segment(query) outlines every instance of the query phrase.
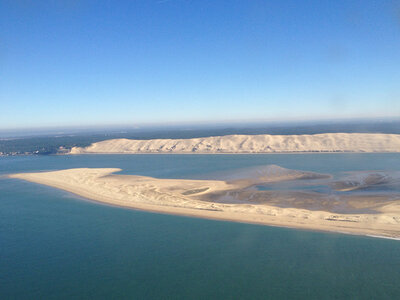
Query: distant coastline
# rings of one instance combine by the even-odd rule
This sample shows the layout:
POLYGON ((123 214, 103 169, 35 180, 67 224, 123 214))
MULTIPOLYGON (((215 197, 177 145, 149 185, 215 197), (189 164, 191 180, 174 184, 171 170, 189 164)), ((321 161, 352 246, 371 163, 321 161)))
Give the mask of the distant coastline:
POLYGON ((348 153, 400 152, 400 134, 356 133, 324 133, 326 134, 302 135, 232 135, 185 139, 154 139, 146 140, 124 139, 112 139, 94 143, 86 147, 73 147, 66 154, 153 154, 157 153, 164 154, 170 153, 175 154, 251 154, 274 153, 348 153))
MULTIPOLYGON (((384 119, 321 120, 317 121, 243 123, 205 124, 196 124, 153 126, 146 126, 135 128, 130 127, 84 128, 49 128, 17 130, 0 130, 0 156, 29 156, 67 154, 73 148, 86 148, 96 143, 108 140, 122 139, 137 140, 163 140, 170 139, 177 140, 198 139, 238 135, 242 136, 257 135, 279 135, 283 136, 296 135, 309 135, 339 133, 400 134, 400 118, 390 119, 384 119)), ((251 151, 244 151, 240 153, 254 153, 251 151)), ((112 152, 119 155, 125 152, 112 152)), ((347 151, 329 151, 333 152, 349 152, 347 151)), ((373 151, 377 152, 389 152, 387 151, 373 151)), ((194 153, 185 151, 182 153, 194 153)), ((210 153, 206 151, 202 153, 210 153)), ((286 151, 278 151, 282 153, 286 151)), ((303 151, 295 151, 299 153, 303 151)))

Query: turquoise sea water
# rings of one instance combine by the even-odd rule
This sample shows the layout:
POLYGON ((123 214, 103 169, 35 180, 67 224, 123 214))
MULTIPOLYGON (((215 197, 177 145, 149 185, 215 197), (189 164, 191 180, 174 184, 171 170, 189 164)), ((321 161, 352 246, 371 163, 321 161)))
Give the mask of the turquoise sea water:
MULTIPOLYGON (((276 299, 400 299, 400 241, 338 234, 314 232, 149 213, 98 204, 59 190, 18 180, 0 178, 0 299, 276 299)), ((335 174, 348 171, 365 170, 400 170, 400 154, 317 154, 295 155, 274 154, 270 155, 119 155, 0 157, 0 174, 81 167, 120 167, 123 174, 136 174, 167 178, 192 178, 204 176, 208 173, 258 165, 275 164, 288 168, 335 174)))

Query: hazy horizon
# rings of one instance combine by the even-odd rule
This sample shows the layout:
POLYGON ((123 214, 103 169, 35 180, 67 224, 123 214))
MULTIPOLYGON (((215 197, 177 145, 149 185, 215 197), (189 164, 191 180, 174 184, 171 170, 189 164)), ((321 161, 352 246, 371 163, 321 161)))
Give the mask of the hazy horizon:
POLYGON ((151 132, 174 131, 210 131, 214 130, 217 132, 230 129, 234 131, 235 129, 239 131, 245 129, 258 129, 291 128, 302 127, 306 128, 320 125, 331 126, 337 126, 340 130, 344 126, 350 129, 352 126, 356 128, 362 125, 367 125, 372 128, 378 125, 393 125, 394 128, 400 128, 400 118, 360 118, 301 120, 248 121, 202 122, 187 122, 165 123, 143 124, 132 125, 126 124, 101 125, 85 126, 55 126, 41 127, 0 129, 0 138, 9 138, 52 135, 58 135, 62 136, 69 135, 123 133, 140 133, 151 132))
POLYGON ((0 0, 0 294, 2 299, 321 299, 400 299, 400 197, 400 0, 230 0, 126 0, 68 1, 48 0, 30 1, 0 0))
POLYGON ((0 6, 0 37, 2 41, 0 79, 0 129, 51 127, 98 126, 120 126, 116 124, 149 124, 243 122, 332 119, 400 117, 400 68, 400 22, 398 13, 399 3, 395 1, 270 1, 234 1, 227 4, 221 1, 121 1, 116 4, 108 1, 76 2, 41 1, 37 2, 1 1, 0 6))

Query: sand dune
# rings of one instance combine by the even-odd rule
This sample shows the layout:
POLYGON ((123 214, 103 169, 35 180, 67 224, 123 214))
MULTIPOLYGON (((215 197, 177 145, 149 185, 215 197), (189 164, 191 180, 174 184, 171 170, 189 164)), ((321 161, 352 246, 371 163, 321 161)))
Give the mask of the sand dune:
POLYGON ((85 148, 75 147, 71 149, 70 154, 99 153, 269 153, 292 152, 400 152, 400 135, 396 134, 378 134, 356 133, 325 133, 327 134, 305 135, 234 135, 186 139, 164 139, 142 140, 119 139, 107 140, 95 143, 85 148))
POLYGON ((227 181, 221 180, 205 180, 159 179, 150 177, 129 175, 110 175, 121 169, 72 169, 49 172, 12 174, 10 178, 17 178, 50 186, 65 190, 87 198, 106 203, 143 210, 225 220, 298 228, 400 238, 400 196, 382 197, 365 197, 357 196, 340 199, 314 192, 298 192, 292 191, 288 194, 281 194, 275 191, 257 191, 253 185, 261 182, 278 183, 286 180, 304 182, 306 177, 311 180, 323 180, 327 176, 308 172, 289 170, 274 166, 249 172, 251 178, 243 177, 243 171, 237 179, 227 181), (347 205, 352 209, 362 209, 361 213, 337 213, 335 207, 347 205), (267 179, 264 174, 270 174, 267 179), (375 210, 371 213, 370 208, 375 210))

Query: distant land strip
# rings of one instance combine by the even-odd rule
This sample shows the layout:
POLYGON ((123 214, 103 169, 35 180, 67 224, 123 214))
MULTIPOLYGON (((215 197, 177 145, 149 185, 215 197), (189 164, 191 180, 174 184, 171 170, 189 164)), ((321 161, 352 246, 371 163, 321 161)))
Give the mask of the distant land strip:
POLYGON ((72 147, 69 154, 122 153, 128 154, 141 153, 185 153, 212 154, 223 153, 227 154, 242 153, 285 153, 308 152, 400 152, 400 134, 354 133, 324 133, 326 134, 303 135, 232 135, 185 139, 158 139, 144 140, 122 139, 112 139, 94 143, 87 147, 72 147))

